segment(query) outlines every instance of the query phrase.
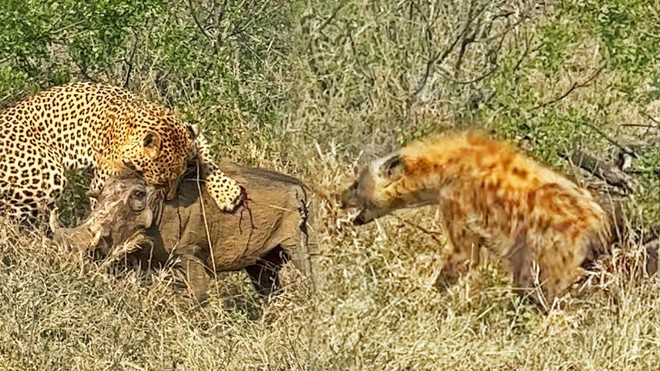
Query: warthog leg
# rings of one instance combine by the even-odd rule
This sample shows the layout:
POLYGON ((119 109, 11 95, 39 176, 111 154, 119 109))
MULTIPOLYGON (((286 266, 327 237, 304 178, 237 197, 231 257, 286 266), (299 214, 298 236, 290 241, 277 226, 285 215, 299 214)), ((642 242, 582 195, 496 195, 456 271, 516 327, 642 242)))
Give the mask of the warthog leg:
POLYGON ((288 259, 287 255, 279 245, 276 248, 270 251, 254 264, 247 266, 245 269, 251 279, 254 288, 261 297, 266 297, 272 294, 276 294, 281 290, 281 286, 279 276, 279 272, 288 259))
POLYGON ((198 256, 198 254, 202 249, 197 245, 188 245, 182 248, 177 248, 176 252, 180 261, 179 264, 184 273, 187 288, 190 294, 200 303, 205 301, 208 297, 208 289, 210 278, 206 270, 206 266, 198 256))

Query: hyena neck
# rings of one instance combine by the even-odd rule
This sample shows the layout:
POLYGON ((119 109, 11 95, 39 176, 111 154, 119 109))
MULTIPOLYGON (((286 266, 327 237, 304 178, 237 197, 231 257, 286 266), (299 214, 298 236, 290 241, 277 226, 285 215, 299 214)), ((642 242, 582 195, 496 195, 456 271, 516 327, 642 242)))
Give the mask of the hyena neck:
POLYGON ((437 164, 433 163, 425 156, 406 156, 406 169, 402 184, 404 190, 405 198, 408 207, 416 207, 425 205, 436 204, 438 201, 438 194, 447 180, 442 167, 437 164))
POLYGON ((419 145, 412 148, 405 148, 400 155, 405 159, 405 178, 409 179, 409 189, 416 188, 418 193, 431 194, 435 197, 447 186, 457 181, 463 181, 467 178, 479 177, 482 172, 479 159, 494 155, 490 147, 469 145, 461 142, 457 143, 450 142, 446 145, 419 145))

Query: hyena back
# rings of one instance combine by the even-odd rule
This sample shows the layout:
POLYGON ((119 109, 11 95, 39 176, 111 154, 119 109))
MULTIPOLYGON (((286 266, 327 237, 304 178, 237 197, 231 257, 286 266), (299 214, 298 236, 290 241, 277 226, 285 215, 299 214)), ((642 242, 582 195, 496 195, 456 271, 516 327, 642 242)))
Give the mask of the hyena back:
POLYGON ((342 208, 359 208, 360 212, 354 223, 364 224, 398 209, 434 204, 439 204, 443 219, 443 227, 452 246, 446 258, 443 268, 450 272, 458 270, 469 262, 478 263, 478 247, 484 245, 509 264, 515 287, 522 289, 532 288, 537 281, 540 285, 546 302, 551 302, 582 275, 581 265, 588 259, 595 259, 604 249, 609 228, 606 214, 591 194, 563 176, 542 165, 503 142, 492 139, 480 132, 468 131, 447 134, 416 142, 371 163, 363 170, 354 184, 342 193, 342 208))

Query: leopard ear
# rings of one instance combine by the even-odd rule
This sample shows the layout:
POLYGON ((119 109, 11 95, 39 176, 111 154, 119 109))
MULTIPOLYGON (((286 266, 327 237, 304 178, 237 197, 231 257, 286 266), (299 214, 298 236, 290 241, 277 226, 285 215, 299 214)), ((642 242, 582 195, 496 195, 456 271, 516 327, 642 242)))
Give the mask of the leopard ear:
POLYGON ((156 158, 160 154, 162 142, 160 135, 153 131, 147 133, 143 139, 143 149, 146 154, 149 158, 156 158))
POLYGON ((185 125, 187 129, 189 134, 189 138, 193 141, 196 139, 199 134, 199 126, 196 124, 187 124, 185 125))
POLYGON ((389 158, 384 161, 380 168, 380 174, 384 177, 390 179, 397 178, 401 176, 406 168, 406 164, 404 159, 400 154, 395 154, 389 158))

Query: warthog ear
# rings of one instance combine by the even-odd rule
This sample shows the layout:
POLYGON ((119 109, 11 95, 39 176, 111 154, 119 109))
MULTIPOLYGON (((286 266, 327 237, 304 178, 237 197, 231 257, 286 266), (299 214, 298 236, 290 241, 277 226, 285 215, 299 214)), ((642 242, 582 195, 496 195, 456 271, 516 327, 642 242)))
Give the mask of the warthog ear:
POLYGON ((86 192, 86 196, 90 198, 97 199, 100 194, 100 191, 98 190, 94 190, 90 189, 86 192))
POLYGON ((381 177, 382 176, 389 179, 400 177, 405 169, 406 165, 405 161, 403 157, 397 154, 395 154, 384 162, 380 168, 381 177))
POLYGON ((122 163, 123 166, 118 166, 114 176, 119 179, 125 179, 134 177, 138 173, 143 170, 134 163, 125 159, 122 163))
POLYGON ((155 132, 151 131, 146 134, 143 140, 143 147, 144 151, 148 157, 152 158, 156 158, 160 154, 162 142, 160 135, 155 132))

